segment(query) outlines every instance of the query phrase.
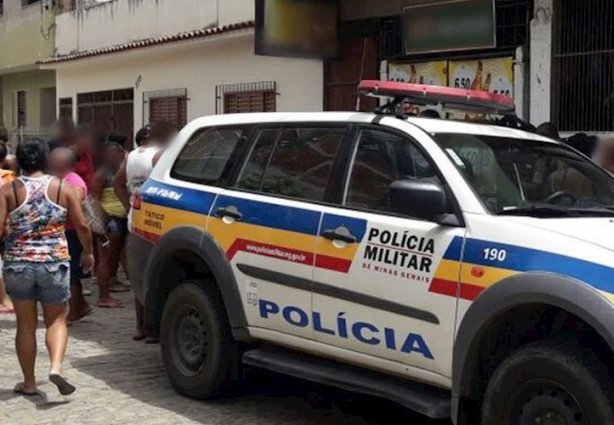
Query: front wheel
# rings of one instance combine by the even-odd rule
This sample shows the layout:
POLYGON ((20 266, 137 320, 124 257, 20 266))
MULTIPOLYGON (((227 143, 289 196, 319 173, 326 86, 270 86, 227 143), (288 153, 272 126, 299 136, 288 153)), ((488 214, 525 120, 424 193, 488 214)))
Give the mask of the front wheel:
POLYGON ((482 406, 482 425, 614 425, 613 390, 610 378, 598 359, 588 350, 562 342, 544 341, 523 346, 505 359, 494 373, 487 387, 482 406))
POLYGON ((163 362, 171 382, 178 392, 191 398, 202 399, 213 398, 222 395, 230 388, 232 373, 238 362, 237 345, 231 334, 222 301, 209 282, 185 282, 172 291, 165 305, 161 322, 160 342, 163 362))

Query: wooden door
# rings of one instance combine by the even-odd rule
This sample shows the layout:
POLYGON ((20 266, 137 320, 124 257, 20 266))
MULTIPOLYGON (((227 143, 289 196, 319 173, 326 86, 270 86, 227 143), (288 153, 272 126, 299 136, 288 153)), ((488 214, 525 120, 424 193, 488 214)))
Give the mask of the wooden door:
MULTIPOLYGON (((341 41, 340 50, 340 57, 334 61, 326 62, 324 71, 325 79, 324 108, 328 111, 351 111, 356 110, 357 100, 357 87, 360 81, 366 79, 378 79, 378 64, 375 38, 359 37, 353 37, 341 41)), ((360 110, 365 111, 372 111, 377 105, 375 99, 362 98, 360 110)))

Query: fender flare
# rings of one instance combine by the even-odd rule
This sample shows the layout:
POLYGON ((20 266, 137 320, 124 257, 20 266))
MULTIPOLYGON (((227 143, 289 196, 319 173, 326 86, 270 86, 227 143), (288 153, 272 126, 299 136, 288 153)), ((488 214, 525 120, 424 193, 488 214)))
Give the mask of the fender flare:
POLYGON ((543 272, 533 273, 528 272, 511 276, 500 281, 483 292, 473 303, 465 315, 457 331, 453 352, 452 403, 452 417, 457 424, 460 411, 460 402, 469 394, 471 375, 479 354, 478 348, 493 320, 511 309, 530 304, 542 304, 563 309, 585 321, 601 336, 610 347, 614 348, 614 307, 605 297, 592 287, 578 280, 561 275, 543 272))
POLYGON ((158 330, 163 307, 163 298, 159 288, 164 284, 159 280, 163 269, 172 256, 178 251, 190 251, 197 255, 209 268, 213 275, 224 304, 229 322, 234 334, 234 329, 242 329, 247 327, 247 320, 242 304, 240 294, 234 274, 224 252, 211 236, 201 229, 190 226, 181 226, 168 232, 157 241, 148 257, 144 280, 146 287, 145 317, 147 329, 158 330))

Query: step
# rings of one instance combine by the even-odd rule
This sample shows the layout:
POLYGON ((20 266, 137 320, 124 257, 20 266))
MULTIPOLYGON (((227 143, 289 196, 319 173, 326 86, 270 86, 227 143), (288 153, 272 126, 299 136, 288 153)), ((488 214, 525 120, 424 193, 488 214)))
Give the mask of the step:
POLYGON ((244 364, 280 373, 326 385, 366 395, 378 397, 392 401, 421 414, 433 419, 446 419, 450 417, 450 392, 434 387, 405 380, 359 367, 351 366, 342 363, 276 347, 262 347, 246 351, 241 358, 244 364))

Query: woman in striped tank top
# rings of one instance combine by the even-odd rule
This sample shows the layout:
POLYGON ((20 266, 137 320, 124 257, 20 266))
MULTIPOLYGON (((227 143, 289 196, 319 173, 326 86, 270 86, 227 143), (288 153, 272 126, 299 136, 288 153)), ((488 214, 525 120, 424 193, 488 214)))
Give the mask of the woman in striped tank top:
MULTIPOLYGON (((48 148, 46 143, 38 139, 30 139, 20 143, 17 149, 17 159, 24 175, 12 183, 0 187, 0 223, 8 222, 9 226, 6 237, 3 269, 7 291, 13 300, 17 320, 16 351, 24 376, 24 382, 17 385, 14 391, 26 395, 37 395, 34 371, 37 347, 35 333, 37 322, 37 301, 42 304, 47 331, 46 340, 51 362, 49 378, 58 388, 62 395, 73 393, 76 388, 64 378, 62 366, 67 343, 67 302, 70 297, 69 268, 69 257, 66 238, 64 233, 66 220, 70 219, 77 231, 84 248, 82 259, 82 268, 91 270, 94 264, 90 231, 77 196, 70 187, 62 185, 61 181, 46 174, 48 148)), ((5 226, 0 224, 0 236, 4 236, 5 226)))

